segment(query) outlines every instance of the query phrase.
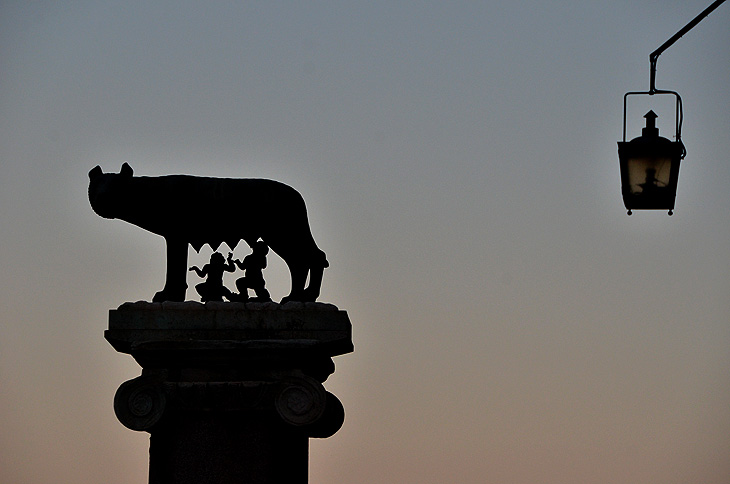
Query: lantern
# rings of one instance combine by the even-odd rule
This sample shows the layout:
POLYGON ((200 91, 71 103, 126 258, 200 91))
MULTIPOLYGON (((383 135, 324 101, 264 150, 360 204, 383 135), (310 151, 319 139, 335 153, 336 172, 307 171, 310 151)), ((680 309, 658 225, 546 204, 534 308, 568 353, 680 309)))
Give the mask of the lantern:
POLYGON ((628 142, 624 141, 618 142, 618 151, 619 157, 623 200, 629 215, 635 210, 666 210, 672 215, 675 202, 680 163, 686 152, 677 132, 677 141, 672 141, 659 135, 659 131, 656 125, 657 115, 651 110, 645 115, 646 121, 646 126, 642 131, 642 135, 628 142))

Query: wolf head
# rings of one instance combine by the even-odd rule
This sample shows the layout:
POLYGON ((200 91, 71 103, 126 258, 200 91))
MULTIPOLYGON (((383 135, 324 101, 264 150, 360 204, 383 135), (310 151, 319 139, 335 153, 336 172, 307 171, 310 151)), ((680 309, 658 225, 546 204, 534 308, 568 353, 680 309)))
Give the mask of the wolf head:
POLYGON ((119 173, 103 173, 101 167, 97 165, 89 173, 90 182, 88 192, 89 200, 93 211, 102 217, 110 219, 118 218, 119 210, 131 195, 127 186, 133 175, 133 169, 125 162, 122 166, 119 173))

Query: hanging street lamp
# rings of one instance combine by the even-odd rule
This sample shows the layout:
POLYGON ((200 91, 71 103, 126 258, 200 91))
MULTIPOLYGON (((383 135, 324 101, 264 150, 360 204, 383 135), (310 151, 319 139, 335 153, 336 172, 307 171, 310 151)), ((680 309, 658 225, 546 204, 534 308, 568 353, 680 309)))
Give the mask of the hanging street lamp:
POLYGON ((662 53, 721 4, 726 0, 717 0, 650 55, 650 91, 627 92, 624 96, 623 127, 623 140, 618 142, 618 148, 623 200, 629 216, 633 210, 667 210, 669 215, 673 214, 676 194, 680 163, 687 153, 681 139, 681 129, 683 117, 681 98, 677 92, 656 89, 655 83, 657 59, 662 53), (673 95, 676 101, 674 141, 660 136, 656 123, 657 114, 650 110, 645 116, 647 125, 642 130, 642 135, 626 142, 626 111, 628 97, 636 95, 673 95))

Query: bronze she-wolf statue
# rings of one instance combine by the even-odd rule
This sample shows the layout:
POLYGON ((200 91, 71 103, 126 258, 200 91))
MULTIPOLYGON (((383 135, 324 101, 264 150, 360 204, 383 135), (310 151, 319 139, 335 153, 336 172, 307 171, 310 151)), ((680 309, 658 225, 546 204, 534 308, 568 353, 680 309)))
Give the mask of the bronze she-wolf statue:
POLYGON ((166 283, 163 289, 155 294, 153 301, 185 301, 188 242, 197 252, 207 242, 215 251, 224 241, 232 250, 242 238, 251 248, 260 238, 286 262, 291 275, 291 292, 282 301, 315 301, 319 295, 324 269, 329 266, 324 252, 317 247, 310 230, 305 203, 302 197, 294 188, 274 180, 217 178, 177 175, 155 177, 133 176, 133 169, 125 162, 118 173, 104 173, 99 165, 90 171, 89 198, 93 210, 104 218, 124 220, 165 238, 167 255, 166 283), (309 275, 309 286, 304 287, 309 275))

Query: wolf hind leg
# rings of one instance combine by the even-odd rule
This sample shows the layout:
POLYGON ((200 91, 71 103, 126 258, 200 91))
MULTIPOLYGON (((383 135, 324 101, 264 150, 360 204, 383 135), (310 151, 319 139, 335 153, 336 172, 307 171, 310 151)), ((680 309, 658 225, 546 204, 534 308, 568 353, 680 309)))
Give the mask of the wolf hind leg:
POLYGON ((324 252, 316 248, 316 257, 309 269, 309 283, 307 287, 304 291, 304 301, 313 302, 319 297, 322 283, 324 269, 328 267, 329 265, 324 252))
POLYGON ((307 270, 306 266, 300 262, 293 263, 289 261, 285 261, 289 267, 291 278, 291 289, 290 294, 281 300, 281 304, 291 301, 304 301, 304 288, 307 276, 307 270))

